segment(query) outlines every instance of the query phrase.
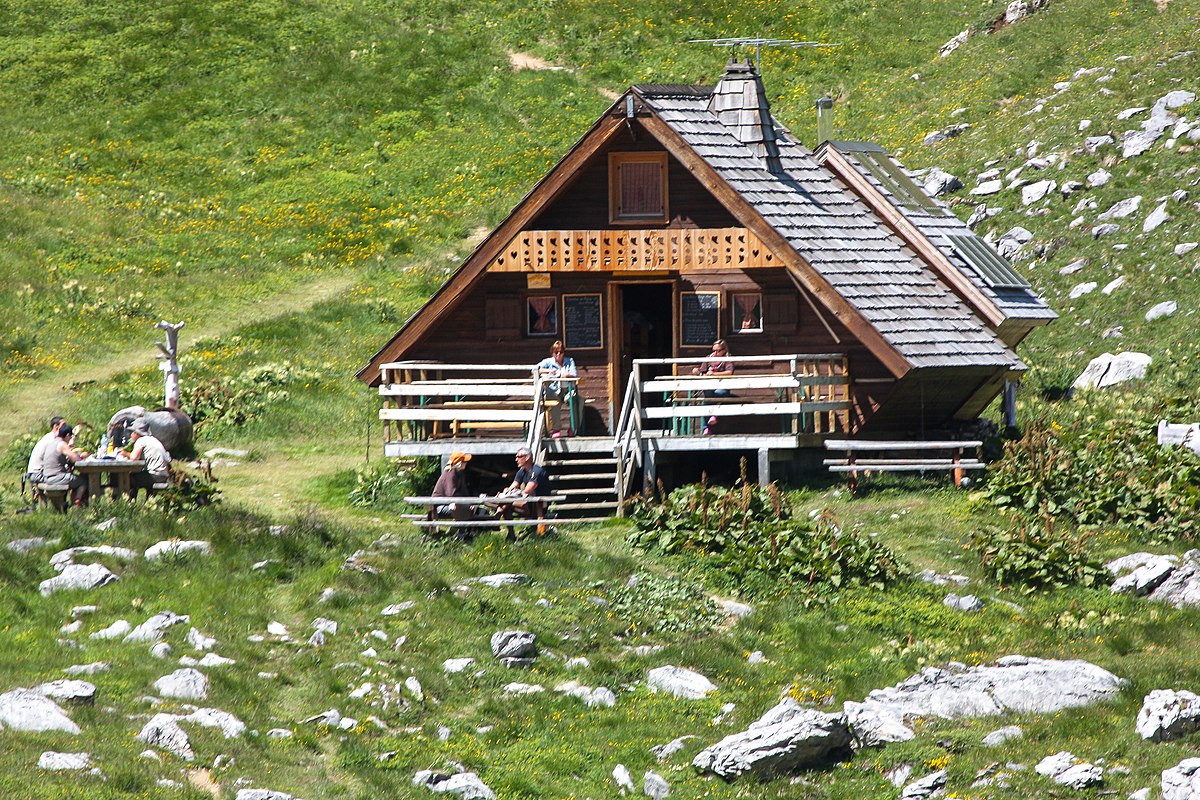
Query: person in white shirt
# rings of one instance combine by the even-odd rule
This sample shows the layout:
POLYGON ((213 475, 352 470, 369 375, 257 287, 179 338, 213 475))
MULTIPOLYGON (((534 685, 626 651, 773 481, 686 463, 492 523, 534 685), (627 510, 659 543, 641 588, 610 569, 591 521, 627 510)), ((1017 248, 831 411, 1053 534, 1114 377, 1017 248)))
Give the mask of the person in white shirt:
POLYGON ((32 450, 27 466, 26 479, 32 486, 42 481, 42 467, 46 451, 56 445, 57 435, 58 430, 64 422, 64 418, 60 416, 51 417, 49 432, 39 439, 32 450))
MULTIPOLYGON (((555 439, 563 435, 561 420, 563 407, 569 406, 576 391, 576 380, 555 380, 559 378, 568 378, 573 379, 577 377, 577 367, 572 357, 566 355, 565 347, 562 341, 556 340, 551 347, 551 355, 540 361, 533 369, 533 375, 543 381, 543 398, 556 402, 549 409, 551 435, 555 439)), ((566 436, 574 436, 574 430, 569 426, 566 430, 566 436)))
POLYGON ((145 419, 136 419, 129 430, 132 447, 127 454, 131 460, 145 460, 146 466, 144 471, 131 474, 130 484, 135 493, 138 488, 150 489, 154 484, 169 482, 170 454, 158 439, 153 436, 145 419))

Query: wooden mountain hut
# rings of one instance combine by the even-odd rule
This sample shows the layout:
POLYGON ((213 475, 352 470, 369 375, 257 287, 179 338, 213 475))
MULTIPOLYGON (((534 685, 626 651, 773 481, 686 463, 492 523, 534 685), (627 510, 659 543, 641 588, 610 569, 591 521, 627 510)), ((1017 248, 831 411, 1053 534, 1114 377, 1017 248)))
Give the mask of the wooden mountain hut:
POLYGON ((919 186, 893 157, 873 143, 829 141, 810 152, 771 115, 760 77, 750 64, 733 61, 715 86, 634 85, 610 107, 358 375, 384 397, 385 455, 446 455, 453 450, 506 454, 523 442, 548 460, 575 458, 581 470, 622 495, 640 473, 650 477, 671 462, 721 450, 755 455, 760 480, 768 480, 772 466, 831 437, 923 438, 975 417, 1025 368, 1013 350, 1028 332, 1056 316, 1001 256, 919 186), (569 413, 575 436, 551 439, 543 422, 542 394, 530 370, 561 339, 578 365, 577 393, 569 413), (717 338, 727 341, 735 374, 721 379, 693 375, 717 338), (712 397, 717 387, 730 389, 729 397, 712 397))

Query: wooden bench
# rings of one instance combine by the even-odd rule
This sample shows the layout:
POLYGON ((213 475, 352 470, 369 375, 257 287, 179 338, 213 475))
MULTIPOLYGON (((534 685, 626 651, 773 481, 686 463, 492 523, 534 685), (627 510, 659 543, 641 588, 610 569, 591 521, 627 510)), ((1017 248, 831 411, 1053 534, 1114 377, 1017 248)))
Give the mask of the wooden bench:
POLYGON ((478 497, 447 497, 415 496, 405 497, 403 501, 416 505, 427 506, 426 515, 409 520, 418 528, 437 530, 443 528, 454 530, 485 528, 547 526, 551 525, 544 513, 551 503, 562 502, 567 499, 565 495, 536 495, 525 498, 506 495, 486 495, 478 497), (511 504, 515 499, 542 504, 543 514, 535 518, 518 517, 510 519, 504 519, 498 516, 488 519, 455 520, 437 517, 437 508, 444 505, 457 504, 476 506, 492 504, 511 504))
POLYGON ((39 483, 34 485, 35 493, 35 504, 50 507, 59 512, 66 512, 70 504, 70 487, 39 483))
POLYGON ((905 441, 861 440, 825 440, 826 450, 846 452, 844 457, 824 459, 823 464, 833 473, 847 473, 850 491, 857 492, 859 473, 878 472, 904 472, 949 471, 952 475, 955 486, 962 486, 966 470, 986 470, 986 466, 978 457, 978 449, 983 443, 978 440, 905 441), (972 455, 965 455, 970 450, 972 455))

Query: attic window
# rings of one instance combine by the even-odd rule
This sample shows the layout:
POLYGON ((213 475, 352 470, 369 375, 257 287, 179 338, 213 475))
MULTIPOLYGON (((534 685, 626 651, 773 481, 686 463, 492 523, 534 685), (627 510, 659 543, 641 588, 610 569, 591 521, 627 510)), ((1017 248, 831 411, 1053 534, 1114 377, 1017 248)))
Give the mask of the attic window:
POLYGON ((975 271, 986 285, 994 289, 1028 289, 1031 285, 1011 267, 1009 263, 978 237, 962 235, 948 235, 948 239, 953 247, 959 254, 975 271))
POLYGON ((609 153, 609 192, 610 222, 654 222, 665 223, 668 219, 667 178, 667 154, 663 152, 639 152, 635 153, 609 153))

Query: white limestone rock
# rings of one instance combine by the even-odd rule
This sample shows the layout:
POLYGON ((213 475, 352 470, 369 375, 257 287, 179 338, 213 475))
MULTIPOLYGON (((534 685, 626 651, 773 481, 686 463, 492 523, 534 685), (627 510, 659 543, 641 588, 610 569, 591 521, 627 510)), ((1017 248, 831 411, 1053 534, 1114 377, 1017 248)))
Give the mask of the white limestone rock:
MULTIPOLYGON (((1150 594, 1165 582, 1175 570, 1179 560, 1177 556, 1153 556, 1116 579, 1110 587, 1111 594, 1133 594, 1137 596, 1145 596, 1150 594)), ((1109 570, 1114 569, 1110 563, 1109 570)))
POLYGON ((948 668, 928 667, 897 685, 870 692, 861 704, 871 709, 889 710, 905 719, 934 717, 948 719, 989 716, 1005 713, 1046 713, 1087 705, 1114 697, 1128 682, 1099 667, 1081 660, 1057 660, 1011 655, 998 659, 994 665, 969 667, 954 663, 948 668))
POLYGON ((1069 291, 1069 299, 1073 300, 1092 292, 1097 288, 1098 284, 1094 282, 1086 282, 1078 284, 1069 291))
POLYGON ((463 800, 496 800, 496 794, 474 772, 460 772, 450 775, 429 770, 421 770, 414 775, 412 784, 424 787, 435 793, 455 795, 463 800))
POLYGON ((217 644, 217 640, 204 634, 194 627, 189 630, 187 637, 187 642, 195 649, 199 651, 208 651, 213 649, 217 644))
POLYGON ((148 561, 154 562, 166 558, 177 558, 188 553, 197 553, 201 555, 211 555, 212 547, 208 541, 163 540, 144 550, 144 558, 148 561))
POLYGON ((960 179, 936 167, 929 171, 923 185, 924 190, 933 197, 937 197, 964 187, 960 179))
POLYGON ((491 638, 490 642, 493 655, 504 664, 509 667, 527 666, 532 664, 538 653, 535 634, 525 631, 511 630, 496 632, 491 638))
POLYGON ((649 670, 647 677, 648 685, 653 692, 663 692, 684 699, 702 699, 719 688, 700 673, 672 665, 667 665, 649 670))
POLYGON ((714 774, 728 781, 747 775, 763 778, 789 773, 801 768, 821 763, 843 752, 850 746, 851 736, 844 714, 828 714, 802 707, 789 697, 765 714, 745 731, 730 735, 699 753, 692 761, 692 766, 701 771, 714 774))
POLYGON ((154 682, 154 689, 164 697, 187 700, 201 700, 207 698, 208 686, 208 678, 196 669, 184 668, 162 677, 154 682))
POLYGON ((51 751, 46 751, 41 754, 38 761, 37 768, 48 771, 79 771, 91 768, 92 764, 91 755, 85 752, 73 753, 66 753, 51 751))
POLYGON ((636 791, 631 775, 626 767, 622 764, 618 764, 613 770, 612 775, 615 782, 622 796, 636 791))
POLYGON ((495 588, 499 588, 507 586, 517 586, 526 584, 530 582, 529 576, 523 574, 513 573, 500 573, 496 574, 472 578, 465 581, 469 584, 476 583, 495 588))
POLYGON ((1156 304, 1146 311, 1145 316, 1146 321, 1153 321, 1161 318, 1170 316, 1176 313, 1178 307, 1176 301, 1164 301, 1156 304))
POLYGON ((670 785, 663 777, 652 771, 647 770, 643 777, 643 790, 644 794, 654 800, 663 800, 670 795, 670 785))
POLYGON ((1052 180, 1041 180, 1026 186, 1022 188, 1022 204, 1027 206, 1037 202, 1043 199, 1057 188, 1056 182, 1052 180))
POLYGON ((555 691, 582 700, 589 708, 601 707, 610 708, 616 705, 616 695, 609 689, 605 687, 591 687, 583 685, 575 681, 570 681, 555 686, 555 691))
POLYGON ((1155 589, 1148 596, 1148 600, 1167 603, 1177 608, 1200 606, 1200 550, 1193 549, 1186 552, 1175 570, 1155 589))
POLYGON ((59 591, 84 590, 93 590, 111 584, 119 579, 117 575, 101 564, 96 563, 87 565, 67 564, 59 574, 40 583, 39 590, 42 596, 48 596, 59 591))
POLYGON ((983 602, 975 595, 968 595, 960 596, 954 593, 949 593, 943 600, 943 604, 951 609, 968 613, 976 613, 983 610, 984 606, 983 602))
POLYGON ((138 741, 171 753, 187 761, 194 761, 194 754, 188 737, 185 731, 179 726, 177 717, 171 714, 161 713, 151 718, 143 727, 136 737, 138 741))
POLYGON ((501 688, 505 694, 522 695, 538 694, 545 691, 543 686, 536 684, 531 684, 516 682, 512 682, 501 688))
POLYGON ((846 701, 842 707, 853 738, 852 743, 855 749, 880 746, 890 743, 908 741, 914 737, 915 733, 905 722, 902 715, 890 709, 881 707, 872 707, 853 701, 846 701))
POLYGON ((90 634, 89 638, 93 640, 106 640, 120 638, 126 635, 134 627, 127 620, 121 619, 114 622, 105 628, 90 634))
POLYGON ((36 687, 36 691, 55 701, 79 705, 94 705, 97 689, 95 685, 87 681, 67 679, 44 683, 36 687))
POLYGON ((999 179, 981 181, 977 186, 971 189, 969 193, 974 196, 989 196, 999 193, 1003 188, 1003 182, 999 179))
POLYGON ((242 788, 238 790, 235 800, 297 800, 292 795, 279 791, 270 789, 254 788, 242 788))
POLYGON ((1162 689, 1152 691, 1145 696, 1135 724, 1135 730, 1145 740, 1160 742, 1180 738, 1200 728, 1200 696, 1185 690, 1170 690, 1162 689))
POLYGON ((1164 201, 1155 208, 1147 217, 1143 224, 1142 228, 1143 232, 1150 232, 1156 229, 1166 222, 1173 218, 1166 210, 1167 202, 1164 201))
POLYGON ((178 722, 191 722, 206 727, 219 729, 226 739, 240 737, 247 727, 245 723, 232 714, 223 710, 211 708, 200 708, 187 715, 178 718, 178 722))
POLYGON ((64 669, 65 674, 73 676, 78 675, 93 675, 108 671, 112 668, 110 662, 92 662, 92 663, 81 665, 71 665, 64 669))
POLYGON ((96 546, 79 546, 60 551, 51 556, 50 563, 54 570, 61 572, 67 567, 75 563, 76 556, 103 556, 112 557, 125 561, 136 559, 138 554, 132 549, 108 545, 98 545, 96 546))
POLYGON ((0 730, 9 729, 21 732, 36 732, 57 731, 72 734, 78 734, 82 731, 66 714, 58 704, 37 690, 22 688, 0 694, 0 730))
POLYGON ((946 784, 947 774, 946 770, 942 769, 925 776, 904 786, 900 795, 900 800, 922 800, 933 796, 943 790, 946 784))
POLYGON ((987 747, 993 747, 998 746, 1008 741, 1023 737, 1024 732, 1021 727, 1014 725, 1010 725, 998 729, 986 735, 982 740, 982 744, 987 747))
POLYGON ((1097 220, 1102 221, 1127 218, 1137 212, 1143 199, 1141 194, 1133 197, 1122 200, 1114 204, 1107 210, 1098 215, 1097 220))
POLYGON ((190 618, 186 615, 179 615, 171 611, 164 611, 154 615, 128 633, 122 640, 126 643, 148 643, 161 641, 165 631, 175 625, 188 623, 190 618))
POLYGON ((219 654, 208 652, 196 662, 196 666, 205 667, 215 667, 230 666, 236 664, 236 660, 220 656, 219 654))
POLYGON ((1126 278, 1122 275, 1109 282, 1101 290, 1103 295, 1110 295, 1115 291, 1126 283, 1126 278))
POLYGON ((391 604, 383 608, 380 613, 383 616, 396 616, 416 606, 415 601, 406 601, 396 604, 391 604))
POLYGON ((1200 758, 1189 758, 1182 761, 1174 767, 1164 770, 1161 774, 1161 786, 1162 800, 1200 800, 1200 758))
POLYGON ((1087 176, 1086 180, 1088 188, 1098 188, 1107 184, 1111 179, 1112 175, 1107 170, 1099 169, 1087 176))
POLYGON ((1116 354, 1104 353, 1093 359, 1072 385, 1075 389, 1105 388, 1132 380, 1144 379, 1148 367, 1152 362, 1152 358, 1147 354, 1135 352, 1123 352, 1116 354))
POLYGON ((693 735, 685 735, 675 739, 668 743, 662 745, 658 745, 651 748, 651 753, 655 755, 659 763, 667 762, 674 755, 685 747, 689 741, 699 738, 693 735))
POLYGON ((443 669, 445 673, 452 674, 460 673, 473 666, 476 662, 474 658, 465 657, 459 658, 448 659, 443 662, 443 669))

